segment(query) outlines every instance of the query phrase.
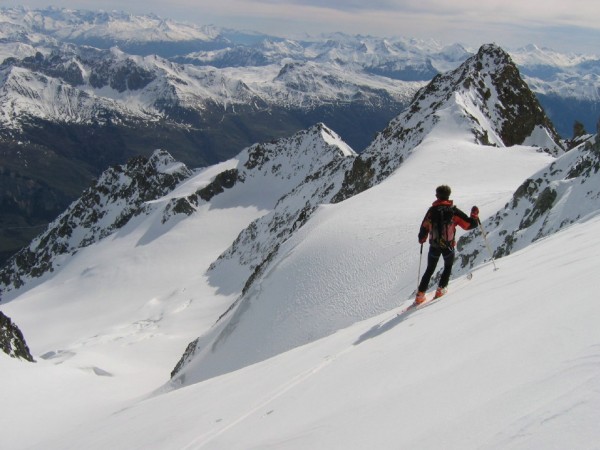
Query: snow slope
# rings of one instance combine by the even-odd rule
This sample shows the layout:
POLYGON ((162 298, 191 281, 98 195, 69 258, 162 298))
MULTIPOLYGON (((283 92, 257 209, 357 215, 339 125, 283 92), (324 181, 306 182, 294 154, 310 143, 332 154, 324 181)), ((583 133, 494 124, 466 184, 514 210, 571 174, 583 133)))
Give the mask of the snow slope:
MULTIPOLYGON (((205 214, 192 215, 155 240, 139 245, 145 227, 128 229, 79 253, 55 279, 3 307, 24 331, 39 363, 31 365, 0 355, 3 377, 0 393, 3 400, 1 446, 12 449, 125 448, 163 449, 336 448, 549 448, 594 448, 600 436, 595 421, 600 407, 598 307, 593 295, 597 255, 585 251, 600 245, 600 221, 596 216, 498 261, 500 271, 494 272, 489 264, 476 269, 472 280, 454 279, 446 299, 406 318, 395 315, 408 301, 415 284, 418 261, 416 227, 440 181, 452 184, 457 205, 467 208, 477 202, 486 218, 501 207, 523 179, 551 161, 551 157, 527 147, 499 148, 478 146, 443 130, 427 139, 388 181, 346 202, 321 208, 301 232, 287 244, 276 270, 264 276, 262 298, 272 302, 278 297, 294 300, 282 320, 293 321, 303 315, 314 322, 309 331, 317 333, 311 342, 244 368, 174 391, 161 389, 177 353, 192 333, 208 329, 227 302, 206 284, 201 271, 241 226, 241 217, 257 214, 245 208, 215 209, 212 223, 205 214), (578 293, 577 309, 571 301, 575 285, 578 293), (326 334, 328 323, 335 323, 336 333, 326 334)), ((254 313, 255 329, 271 330, 273 316, 254 313)), ((202 186, 219 171, 215 170, 190 181, 202 186)), ((176 195, 191 194, 196 188, 184 185, 176 195)), ((259 303, 254 308, 267 313, 267 308, 259 303)), ((253 328, 240 322, 240 330, 253 328)))
POLYGON ((600 220, 597 216, 536 243, 500 261, 498 272, 488 265, 476 269, 471 281, 464 278, 452 281, 450 293, 441 301, 407 317, 397 317, 399 307, 356 323, 328 337, 254 365, 192 386, 143 400, 123 401, 124 394, 111 388, 114 379, 84 373, 67 364, 54 365, 41 361, 35 367, 0 357, 3 375, 2 396, 11 405, 12 415, 3 408, 3 447, 17 449, 39 442, 29 448, 60 449, 237 449, 266 448, 289 449, 376 448, 462 449, 469 448, 502 449, 572 448, 595 449, 600 438, 597 420, 600 409, 600 331, 596 324, 600 306, 595 297, 594 273, 600 259, 586 250, 600 246, 600 220), (577 308, 572 303, 573 286, 578 285, 577 308), (74 417, 64 417, 69 409, 80 414, 74 417))
MULTIPOLYGON (((191 343, 175 370, 174 384, 187 384, 242 367, 334 332, 340 328, 389 308, 395 304, 389 293, 394 283, 413 292, 412 271, 417 272, 408 252, 421 218, 434 196, 435 187, 443 182, 458 188, 463 180, 469 180, 461 194, 475 193, 473 202, 489 201, 481 192, 481 186, 493 180, 502 188, 489 198, 503 203, 491 204, 491 214, 505 203, 502 192, 513 192, 517 186, 499 168, 514 158, 510 168, 517 180, 553 160, 538 149, 511 146, 509 141, 520 135, 524 140, 537 122, 541 129, 548 121, 524 84, 507 54, 496 46, 484 46, 477 54, 456 70, 433 81, 418 94, 408 110, 396 118, 354 162, 351 170, 343 167, 333 174, 313 182, 313 191, 321 185, 332 195, 342 187, 338 172, 345 172, 345 179, 356 180, 352 173, 361 159, 367 168, 365 177, 371 185, 380 180, 385 180, 373 188, 338 205, 323 206, 313 214, 314 198, 323 199, 321 194, 300 189, 280 201, 273 212, 262 217, 245 230, 216 265, 217 272, 241 274, 250 270, 242 295, 231 310, 210 332, 191 343), (401 253, 399 266, 377 262, 378 254, 374 248, 401 253), (508 102, 506 91, 513 98, 525 99, 517 108, 508 102), (391 247, 400 229, 402 236, 399 250, 391 247), (295 226, 310 214, 310 220, 301 228, 295 226), (496 136, 497 147, 489 147, 490 136, 496 136), (522 129, 521 122, 528 122, 529 131, 522 129), (395 183, 385 177, 394 172, 395 183), (374 226, 381 228, 361 237, 374 226), (427 182, 431 184, 428 190, 422 191, 427 182), (526 111, 533 112, 525 121, 526 111)), ((326 197, 318 203, 330 203, 326 197)))
MULTIPOLYGON (((148 202, 145 210, 109 235, 78 248, 78 241, 69 241, 69 251, 54 257, 52 272, 9 291, 3 298, 2 310, 20 326, 38 362, 32 371, 14 372, 17 379, 29 384, 32 377, 40 376, 52 383, 71 380, 80 398, 89 389, 91 396, 80 405, 60 400, 55 389, 49 389, 44 404, 64 403, 60 412, 43 409, 32 413, 31 420, 40 420, 44 425, 41 432, 19 437, 30 443, 44 440, 58 431, 81 420, 94 418, 107 405, 113 407, 122 401, 144 395, 168 381, 170 372, 189 342, 210 327, 233 302, 238 293, 213 287, 204 274, 209 266, 250 222, 268 212, 278 198, 290 189, 289 184, 297 182, 336 158, 352 157, 354 153, 339 137, 321 124, 289 138, 244 149, 238 157, 196 173, 160 199, 148 202), (212 185, 220 173, 236 169, 243 179, 210 200, 197 199, 198 193, 212 185), (174 200, 195 198, 192 214, 166 214, 174 200), (99 408, 89 411, 88 402, 92 402, 99 408)), ((102 192, 110 192, 112 178, 118 193, 125 191, 137 192, 128 182, 145 177, 116 168, 105 173, 102 192)), ((122 198, 110 203, 98 194, 98 210, 91 211, 104 223, 104 216, 114 218, 122 209, 122 198)), ((75 237, 82 237, 82 221, 70 209, 55 227, 64 229, 63 222, 73 223, 75 237)), ((182 170, 160 151, 156 163, 163 173, 182 170)), ((21 428, 17 424, 12 430, 19 436, 21 428)))
POLYGON ((395 173, 381 184, 339 204, 321 206, 306 225, 282 245, 266 273, 247 294, 237 309, 197 342, 200 352, 174 382, 188 384, 239 368, 325 336, 354 323, 393 308, 411 295, 414 290, 419 256, 416 234, 422 217, 433 200, 436 186, 446 182, 454 188, 456 204, 467 212, 474 203, 480 207, 483 218, 502 207, 523 178, 552 161, 552 157, 529 147, 500 148, 475 145, 465 141, 468 135, 443 134, 439 131, 424 141, 395 173), (510 167, 511 176, 497 167, 510 167))

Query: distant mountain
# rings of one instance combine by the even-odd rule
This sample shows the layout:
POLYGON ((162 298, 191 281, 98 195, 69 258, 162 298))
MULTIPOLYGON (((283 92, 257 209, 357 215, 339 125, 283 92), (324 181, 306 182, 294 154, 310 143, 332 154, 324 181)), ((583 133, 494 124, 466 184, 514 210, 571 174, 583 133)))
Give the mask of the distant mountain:
MULTIPOLYGON (((255 33, 249 33, 173 21, 152 15, 138 16, 122 12, 86 11, 52 8, 34 10, 22 7, 1 9, 0 18, 4 38, 31 43, 65 42, 107 49, 115 45, 127 53, 141 55, 158 55, 181 63, 219 67, 252 67, 296 61, 340 64, 367 72, 405 81, 428 81, 437 74, 454 69, 472 55, 471 51, 458 44, 444 45, 434 41, 399 38, 378 38, 367 36, 352 36, 336 33, 294 41, 255 33)), ((560 124, 559 128, 563 137, 570 137, 572 122, 564 129, 564 116, 552 108, 550 98, 578 100, 582 103, 598 103, 598 69, 599 57, 560 53, 533 45, 509 51, 526 81, 548 107, 551 118, 560 124)), ((596 122, 571 116, 571 119, 583 120, 589 128, 596 122)))
POLYGON ((199 47, 212 48, 223 45, 227 41, 220 36, 220 30, 210 26, 199 26, 177 22, 152 15, 134 15, 117 11, 88 11, 59 8, 34 9, 20 7, 16 8, 4 8, 1 13, 1 20, 22 28, 60 41, 102 48, 119 46, 123 51, 138 54, 165 54, 171 52, 177 54, 187 50, 191 51, 199 47))
POLYGON ((578 121, 585 125, 588 132, 593 132, 599 117, 598 108, 600 100, 600 55, 561 54, 550 49, 530 45, 526 47, 512 51, 511 55, 518 66, 525 80, 536 95, 561 135, 566 138, 572 138, 574 121, 578 121))

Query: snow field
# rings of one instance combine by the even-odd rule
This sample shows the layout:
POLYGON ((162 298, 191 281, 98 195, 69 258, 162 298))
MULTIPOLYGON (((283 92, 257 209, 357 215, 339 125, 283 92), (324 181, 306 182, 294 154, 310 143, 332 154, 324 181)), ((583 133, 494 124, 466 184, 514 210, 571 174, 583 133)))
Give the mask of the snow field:
MULTIPOLYGON (((392 309, 411 296, 416 288, 419 259, 419 247, 416 237, 421 220, 434 198, 436 185, 446 183, 452 186, 455 203, 468 213, 474 203, 480 207, 482 218, 493 214, 505 204, 523 179, 551 161, 551 157, 530 147, 501 148, 485 147, 467 143, 453 130, 427 139, 395 173, 379 185, 339 204, 321 206, 306 225, 284 244, 267 272, 224 322, 201 338, 201 354, 184 371, 185 385, 239 368, 313 341, 359 321, 392 309)), ((423 271, 427 255, 427 244, 423 256, 423 271)))
POLYGON ((544 448, 593 448, 600 435, 594 419, 600 406, 600 347, 600 333, 595 325, 600 306, 594 299, 592 282, 598 257, 583 257, 586 247, 600 245, 600 219, 595 218, 544 240, 504 259, 498 272, 488 265, 476 270, 471 281, 462 278, 453 282, 456 288, 441 301, 404 318, 396 316, 401 307, 347 327, 327 337, 240 370, 140 402, 51 443, 44 443, 44 448, 93 448, 228 449, 272 448, 285 449, 319 449, 410 448, 429 449, 500 448, 521 449, 544 448), (574 284, 580 286, 576 308, 570 300, 574 284))

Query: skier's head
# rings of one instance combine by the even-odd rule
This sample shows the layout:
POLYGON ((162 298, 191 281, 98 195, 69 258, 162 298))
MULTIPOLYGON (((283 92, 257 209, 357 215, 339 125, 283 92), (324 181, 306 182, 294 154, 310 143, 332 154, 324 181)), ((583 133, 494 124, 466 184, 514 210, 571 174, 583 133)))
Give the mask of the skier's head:
POLYGON ((451 188, 447 185, 441 185, 436 188, 436 198, 440 200, 449 200, 451 192, 451 188))

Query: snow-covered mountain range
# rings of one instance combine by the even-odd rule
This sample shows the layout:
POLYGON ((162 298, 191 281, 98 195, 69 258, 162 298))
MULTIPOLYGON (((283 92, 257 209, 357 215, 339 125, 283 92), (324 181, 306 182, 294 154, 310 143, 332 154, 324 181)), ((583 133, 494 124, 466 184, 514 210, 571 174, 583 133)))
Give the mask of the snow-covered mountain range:
MULTIPOLYGON (((119 106, 137 114, 152 113, 160 115, 172 102, 194 109, 202 109, 207 102, 213 102, 225 109, 234 105, 276 105, 313 108, 318 105, 338 101, 374 101, 383 94, 404 103, 420 85, 410 87, 413 82, 428 82, 437 74, 454 69, 474 53, 458 44, 442 45, 436 42, 402 38, 380 38, 337 34, 297 41, 261 35, 250 35, 213 27, 192 25, 152 16, 137 16, 116 12, 96 12, 59 9, 31 10, 24 7, 0 10, 1 59, 11 58, 8 65, 53 77, 60 86, 48 86, 49 90, 64 89, 71 85, 99 102, 116 102, 119 106), (154 45, 148 50, 135 52, 132 45, 154 45), (106 50, 94 55, 89 45, 106 50), (193 52, 186 51, 194 45, 201 50, 193 52), (169 52, 163 48, 167 43, 171 46, 169 52), (101 90, 109 85, 113 90, 101 90)), ((598 56, 566 55, 532 45, 510 52, 534 93, 547 97, 567 98, 595 104, 599 101, 598 56)), ((72 117, 58 110, 54 120, 92 119, 90 111, 72 117)), ((570 137, 573 116, 565 137, 570 137)), ((27 111, 15 110, 14 116, 27 111)), ((75 110, 78 102, 70 102, 75 110)), ((6 116, 3 124, 11 124, 6 116)), ((30 111, 34 116, 40 112, 30 111)))
MULTIPOLYGON (((11 107, 5 109, 3 126, 16 129, 24 116, 40 117, 58 121, 97 121, 108 111, 145 120, 172 118, 172 110, 178 108, 202 113, 213 104, 225 112, 237 108, 262 109, 276 107, 311 109, 330 103, 368 102, 377 107, 387 101, 406 103, 414 93, 415 86, 358 68, 348 71, 353 49, 341 49, 333 56, 330 48, 310 50, 294 53, 291 49, 299 43, 262 41, 261 51, 272 56, 269 64, 256 64, 242 58, 227 66, 207 57, 189 55, 184 61, 197 64, 179 64, 161 56, 160 46, 154 53, 144 56, 135 56, 116 49, 115 45, 133 41, 153 43, 211 41, 213 45, 232 44, 216 31, 160 20, 154 17, 142 17, 113 13, 97 14, 55 9, 35 11, 24 9, 8 9, 0 13, 0 23, 3 36, 4 98, 2 103, 11 107), (99 40, 112 41, 114 45, 101 50, 79 45, 99 40), (321 52, 316 58, 307 58, 306 53, 321 52), (57 104, 70 109, 57 109, 57 104)), ((419 79, 425 82, 433 72, 419 79)), ((175 121, 186 123, 179 116, 175 121)))
MULTIPOLYGON (((14 256, 0 273, 2 317, 0 364, 3 374, 2 445, 11 448, 283 448, 492 448, 543 448, 550 442, 564 448, 592 448, 600 437, 594 419, 599 410, 597 302, 593 299, 593 261, 580 253, 598 245, 598 135, 581 135, 569 152, 508 53, 490 43, 418 89, 410 102, 359 154, 323 122, 284 137, 244 147, 231 159, 194 170, 162 149, 111 168, 25 249, 14 256), (438 184, 450 183, 456 204, 463 209, 479 205, 486 241, 476 229, 461 235, 459 258, 447 298, 412 315, 397 315, 412 299, 421 265, 416 233, 438 184), (576 289, 581 298, 576 309, 564 299, 576 289), (491 255, 501 270, 492 271, 491 255)), ((318 78, 297 76, 305 65, 321 68, 315 60, 301 64, 287 62, 278 75, 315 89, 318 78)), ((105 91, 148 81, 143 70, 130 80, 99 70, 105 91)), ((51 72, 66 62, 42 55, 26 61, 51 72)), ((165 58, 142 56, 133 59, 176 65, 165 58)), ((93 69, 75 64, 89 82, 93 69)))
MULTIPOLYGON (((198 27, 146 16, 53 9, 2 8, 0 14, 0 140, 5 150, 2 155, 7 171, 1 173, 3 211, 12 211, 4 218, 12 232, 1 231, 0 261, 27 244, 39 227, 46 224, 67 207, 108 166, 125 163, 131 157, 141 155, 149 157, 154 149, 163 148, 190 167, 202 167, 233 157, 243 148, 254 143, 287 136, 322 121, 335 128, 358 152, 368 144, 372 136, 403 108, 426 81, 402 81, 328 57, 294 55, 288 48, 301 44, 206 27, 198 27), (248 66, 241 59, 225 67, 211 65, 214 61, 198 59, 198 52, 229 48, 250 49, 257 41, 266 49, 273 47, 271 63, 248 66), (45 160, 42 168, 31 161, 45 160)), ((331 55, 330 48, 321 51, 331 55)))

